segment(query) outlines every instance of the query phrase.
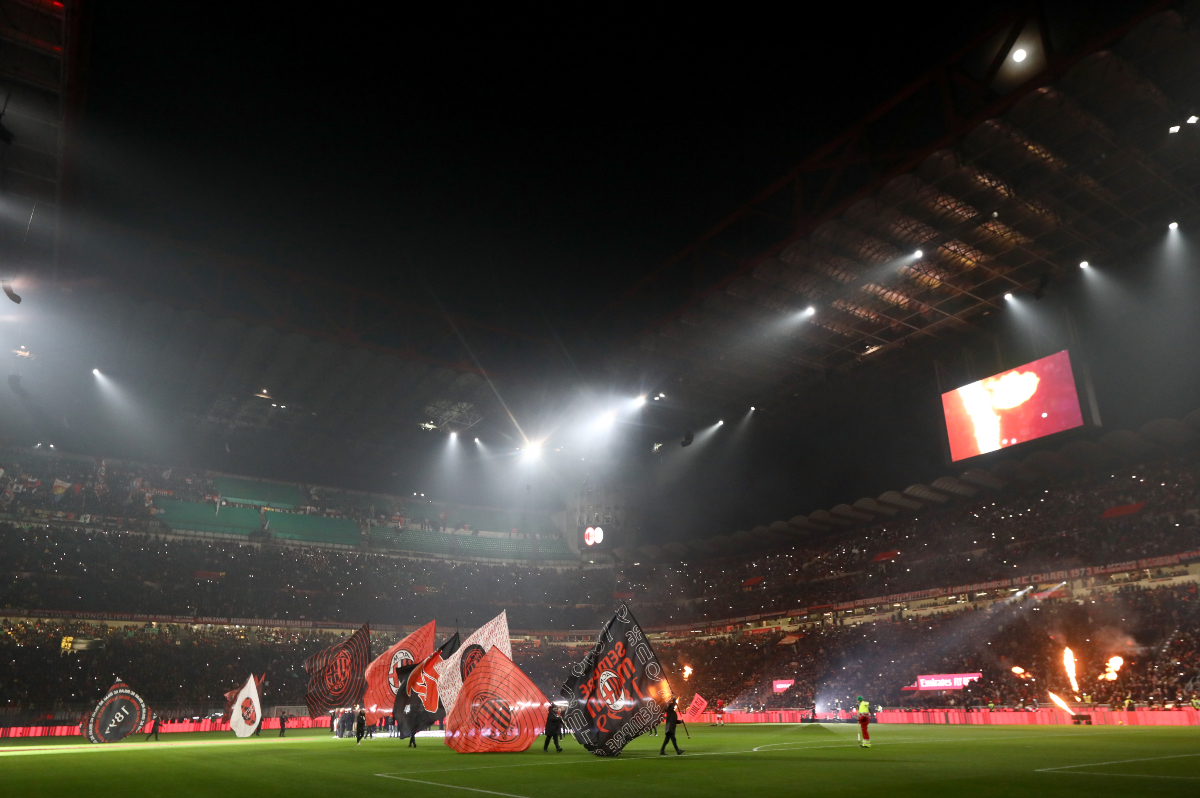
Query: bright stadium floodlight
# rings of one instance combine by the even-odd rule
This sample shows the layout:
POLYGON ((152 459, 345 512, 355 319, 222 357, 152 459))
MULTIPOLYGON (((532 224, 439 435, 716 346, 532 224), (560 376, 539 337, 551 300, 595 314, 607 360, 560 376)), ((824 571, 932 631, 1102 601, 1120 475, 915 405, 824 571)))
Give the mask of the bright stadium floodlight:
POLYGON ((1195 124, 1200 121, 1200 117, 1193 115, 1186 120, 1188 124, 1195 124))
POLYGON ((97 375, 97 377, 100 373, 100 372, 98 368, 93 368, 92 371, 93 375, 97 375))
POLYGON ((1178 223, 1176 222, 1171 222, 1168 226, 1170 230, 1177 230, 1178 228, 1178 223))
POLYGON ((755 411, 756 407, 755 406, 751 406, 750 409, 751 411, 755 411))
POLYGON ((1027 59, 1028 53, 1025 49, 1019 48, 1012 53, 1012 57, 1015 62, 1020 63, 1027 59))
POLYGON ((613 411, 608 411, 601 415, 597 421, 596 426, 601 429, 608 429, 615 423, 616 413, 613 411))
POLYGON ((1173 126, 1169 127, 1169 133, 1174 134, 1179 132, 1181 128, 1178 124, 1173 126))
POLYGON ((923 257, 924 254, 922 249, 918 249, 913 252, 913 257, 919 259, 923 257))
POLYGON ((809 306, 805 311, 806 314, 811 317, 815 314, 815 307, 813 306, 809 306))
POLYGON ((475 436, 474 441, 474 442, 478 444, 481 442, 479 438, 475 436))
POLYGON ((1081 261, 1079 265, 1081 269, 1085 269, 1089 267, 1089 265, 1090 265, 1088 261, 1084 260, 1085 261, 1081 261))
POLYGON ((452 430, 449 434, 450 439, 456 439, 457 437, 457 432, 452 430))
POLYGON ((1005 293, 1004 295, 1004 299, 1007 300, 1011 301, 1013 299, 1013 295, 1010 293, 1005 293))
POLYGON ((522 456, 523 459, 528 461, 538 459, 541 453, 542 445, 542 441, 530 441, 527 446, 522 456))
POLYGON ((718 426, 720 426, 724 424, 724 422, 723 420, 719 420, 717 423, 718 426))
POLYGON ((645 395, 640 395, 633 400, 634 407, 640 407, 646 404, 647 398, 645 395))

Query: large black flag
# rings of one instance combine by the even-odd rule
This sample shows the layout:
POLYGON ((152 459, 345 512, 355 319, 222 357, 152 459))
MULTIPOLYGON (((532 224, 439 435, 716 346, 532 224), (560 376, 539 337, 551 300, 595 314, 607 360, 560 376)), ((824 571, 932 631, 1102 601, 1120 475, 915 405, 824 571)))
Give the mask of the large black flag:
POLYGON ((148 719, 150 711, 143 698, 121 681, 120 677, 98 703, 89 716, 84 727, 84 734, 91 743, 103 743, 116 742, 144 727, 148 719))
POLYGON ((672 694, 664 672, 642 631, 626 605, 622 604, 615 615, 601 630, 597 643, 582 661, 573 665, 560 693, 569 701, 564 722, 578 742, 594 754, 602 756, 617 756, 629 741, 656 726, 672 694))
POLYGON ((439 692, 437 665, 457 652, 460 646, 460 635, 456 632, 443 646, 421 661, 396 668, 396 683, 400 686, 397 691, 393 714, 401 738, 408 738, 429 727, 446 716, 446 711, 439 692))
POLYGON ((369 625, 365 625, 348 638, 320 652, 304 662, 304 669, 309 675, 309 684, 305 699, 311 717, 322 717, 334 709, 351 706, 361 701, 367 686, 365 670, 371 659, 369 625))

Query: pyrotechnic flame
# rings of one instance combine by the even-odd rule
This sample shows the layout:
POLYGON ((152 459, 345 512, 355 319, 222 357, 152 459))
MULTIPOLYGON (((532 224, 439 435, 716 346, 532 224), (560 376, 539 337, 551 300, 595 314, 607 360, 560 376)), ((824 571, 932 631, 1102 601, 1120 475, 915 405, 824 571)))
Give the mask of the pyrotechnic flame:
POLYGON ((1055 694, 1050 691, 1049 696, 1054 703, 1061 709, 1069 714, 1075 714, 1068 704, 1055 694))
POLYGON ((1013 666, 1011 670, 1013 674, 1022 679, 1030 679, 1031 677, 1029 673, 1025 669, 1018 666, 1013 666))
POLYGON ((1063 658, 1063 663, 1071 685, 1073 692, 1078 693, 1079 689, 1078 683, 1076 677, 1075 659, 1072 651, 1069 647, 1064 649, 1063 658))
POLYGON ((1113 656, 1108 661, 1106 665, 1106 671, 1097 678, 1101 680, 1115 681, 1118 677, 1118 673, 1124 662, 1123 658, 1119 656, 1113 656))
POLYGON ((692 666, 685 665, 683 669, 683 675, 684 681, 688 679, 693 671, 692 666))

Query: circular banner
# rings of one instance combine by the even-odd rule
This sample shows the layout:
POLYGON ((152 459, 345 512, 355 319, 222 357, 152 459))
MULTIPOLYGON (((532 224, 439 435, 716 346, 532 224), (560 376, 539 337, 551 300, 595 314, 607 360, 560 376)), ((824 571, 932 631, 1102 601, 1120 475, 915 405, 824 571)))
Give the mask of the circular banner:
POLYGON ((137 731, 145 725, 149 716, 149 710, 144 699, 122 682, 114 684, 93 710, 86 724, 85 733, 88 740, 93 743, 105 743, 116 742, 137 731))

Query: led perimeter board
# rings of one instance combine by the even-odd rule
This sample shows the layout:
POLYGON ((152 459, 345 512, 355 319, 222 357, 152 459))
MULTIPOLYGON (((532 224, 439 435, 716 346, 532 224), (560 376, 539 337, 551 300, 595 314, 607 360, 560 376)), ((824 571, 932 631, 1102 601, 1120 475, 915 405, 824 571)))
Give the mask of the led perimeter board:
POLYGON ((1082 426, 1084 423, 1077 389, 1068 351, 1064 350, 1051 355, 942 394, 942 401, 952 461, 958 461, 1082 426))

